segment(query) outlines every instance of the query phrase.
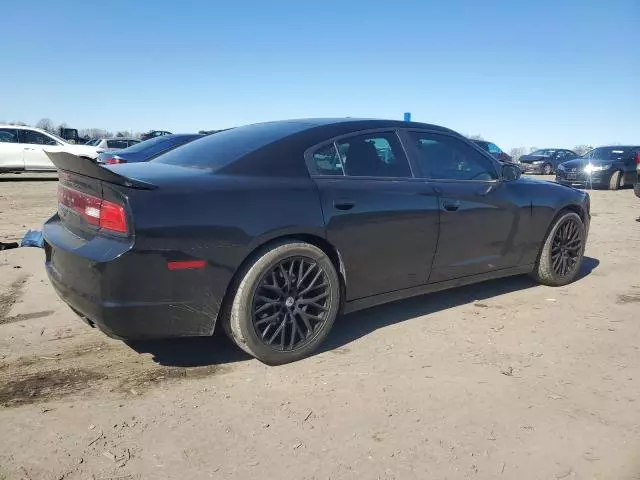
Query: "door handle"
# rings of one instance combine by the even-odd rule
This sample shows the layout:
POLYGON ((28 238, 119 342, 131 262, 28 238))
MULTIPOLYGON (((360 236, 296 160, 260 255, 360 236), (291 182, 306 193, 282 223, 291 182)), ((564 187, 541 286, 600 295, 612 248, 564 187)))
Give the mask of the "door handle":
POLYGON ((334 206, 336 209, 344 211, 352 209, 355 205, 355 202, 348 200, 337 200, 335 201, 334 202, 334 206))
POLYGON ((460 205, 460 201, 457 200, 453 201, 448 200, 443 202, 443 206, 445 210, 451 212, 456 211, 459 209, 460 205))
POLYGON ((24 147, 23 150, 27 150, 32 151, 30 150, 35 150, 34 148, 28 147, 24 147))

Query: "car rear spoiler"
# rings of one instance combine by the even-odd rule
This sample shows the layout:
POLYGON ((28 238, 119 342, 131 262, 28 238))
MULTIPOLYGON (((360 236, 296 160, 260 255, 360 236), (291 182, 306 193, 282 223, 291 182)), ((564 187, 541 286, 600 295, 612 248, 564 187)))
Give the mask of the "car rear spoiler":
POLYGON ((80 157, 66 152, 51 152, 45 151, 46 154, 56 167, 60 171, 72 173, 92 178, 113 184, 125 186, 130 188, 141 189, 154 189, 158 187, 150 183, 126 177, 100 165, 93 160, 84 157, 80 157))

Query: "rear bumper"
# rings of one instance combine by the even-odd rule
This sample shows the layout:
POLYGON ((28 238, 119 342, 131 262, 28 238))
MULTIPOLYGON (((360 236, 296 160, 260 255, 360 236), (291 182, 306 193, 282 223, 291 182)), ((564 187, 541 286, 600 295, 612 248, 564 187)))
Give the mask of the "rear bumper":
POLYGON ((83 242, 61 226, 55 216, 46 223, 43 230, 45 240, 46 270, 52 285, 57 293, 79 316, 111 337, 130 340, 209 335, 213 333, 220 302, 207 286, 211 284, 207 267, 197 270, 169 271, 166 265, 168 252, 136 252, 131 245, 118 240, 98 238, 83 242), (110 257, 103 256, 108 250, 110 257), (91 242, 100 242, 97 246, 91 242))

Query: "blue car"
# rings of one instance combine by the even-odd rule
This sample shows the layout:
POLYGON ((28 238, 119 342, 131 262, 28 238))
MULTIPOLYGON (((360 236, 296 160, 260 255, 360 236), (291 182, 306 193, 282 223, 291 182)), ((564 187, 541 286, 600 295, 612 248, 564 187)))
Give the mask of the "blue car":
POLYGON ((113 151, 107 151, 100 154, 97 159, 97 163, 108 165, 114 164, 144 162, 148 161, 189 142, 207 136, 202 134, 170 134, 149 139, 121 150, 113 151))

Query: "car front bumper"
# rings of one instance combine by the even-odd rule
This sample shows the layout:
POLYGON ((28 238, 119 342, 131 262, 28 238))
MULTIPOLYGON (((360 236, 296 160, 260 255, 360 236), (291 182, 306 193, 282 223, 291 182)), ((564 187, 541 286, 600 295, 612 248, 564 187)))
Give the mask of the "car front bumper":
POLYGON ((588 173, 580 170, 574 171, 558 170, 556 173, 556 183, 584 188, 599 188, 608 187, 611 178, 612 172, 607 170, 588 173))
POLYGON ((543 174, 544 163, 539 164, 527 163, 520 163, 518 164, 524 174, 543 174))

